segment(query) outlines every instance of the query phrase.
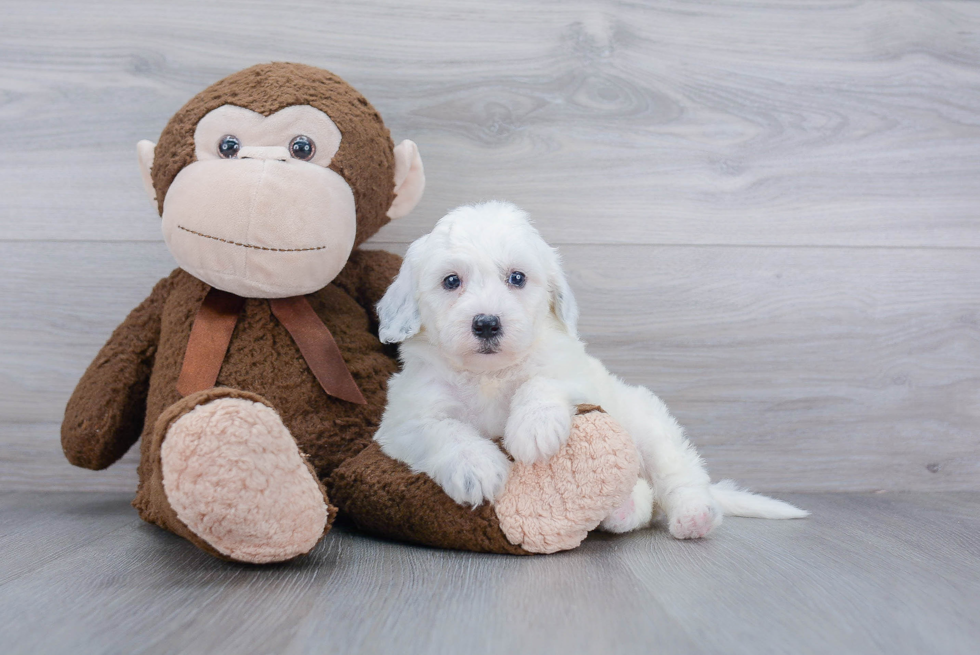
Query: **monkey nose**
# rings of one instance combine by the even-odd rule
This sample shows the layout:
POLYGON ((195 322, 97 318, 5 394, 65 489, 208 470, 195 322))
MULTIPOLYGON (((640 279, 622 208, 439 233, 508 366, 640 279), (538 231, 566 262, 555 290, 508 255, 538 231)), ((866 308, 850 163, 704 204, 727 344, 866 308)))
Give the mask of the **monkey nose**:
POLYGON ((236 156, 240 159, 250 159, 269 160, 288 161, 290 157, 288 149, 282 146, 242 146, 236 156))

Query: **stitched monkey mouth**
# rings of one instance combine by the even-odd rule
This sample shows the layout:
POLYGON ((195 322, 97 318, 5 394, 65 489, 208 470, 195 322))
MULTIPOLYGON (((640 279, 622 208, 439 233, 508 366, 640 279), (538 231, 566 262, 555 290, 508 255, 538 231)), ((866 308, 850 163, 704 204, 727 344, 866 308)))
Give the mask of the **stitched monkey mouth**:
POLYGON ((178 224, 177 228, 181 230, 197 236, 236 246, 263 251, 280 252, 303 252, 323 250, 327 247, 323 246, 301 248, 275 248, 267 247, 251 244, 237 242, 195 231, 178 224))

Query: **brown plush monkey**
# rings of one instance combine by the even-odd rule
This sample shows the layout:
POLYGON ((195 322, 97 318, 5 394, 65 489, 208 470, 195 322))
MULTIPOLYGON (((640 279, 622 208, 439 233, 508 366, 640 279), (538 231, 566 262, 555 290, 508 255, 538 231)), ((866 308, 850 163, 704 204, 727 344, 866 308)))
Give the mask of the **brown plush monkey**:
MULTIPOLYGON (((594 524, 577 510, 570 519, 562 513, 575 496, 575 486, 547 467, 515 471, 506 518, 487 505, 474 511, 453 504, 432 481, 385 457, 370 441, 384 409, 386 382, 397 366, 378 341, 373 307, 397 272, 401 261, 394 254, 357 248, 389 220, 409 213, 421 196, 425 180, 417 147, 408 140, 395 147, 378 113, 365 98, 334 74, 309 66, 280 63, 252 67, 221 80, 194 97, 169 121, 156 145, 141 141, 137 149, 146 189, 159 208, 166 243, 179 265, 118 327, 87 370, 68 403, 62 430, 63 450, 71 463, 96 470, 111 465, 142 437, 136 506, 142 518, 184 537, 209 553, 231 560, 258 563, 285 560, 308 552, 325 534, 336 512, 326 493, 361 526, 376 533, 433 545, 512 553, 543 552, 574 546, 594 524)), ((609 495, 593 513, 601 515, 622 500, 637 478, 631 449, 602 413, 583 415, 559 466, 586 457, 576 468, 608 481, 609 495), (597 456, 593 441, 602 441, 606 459, 597 456)))

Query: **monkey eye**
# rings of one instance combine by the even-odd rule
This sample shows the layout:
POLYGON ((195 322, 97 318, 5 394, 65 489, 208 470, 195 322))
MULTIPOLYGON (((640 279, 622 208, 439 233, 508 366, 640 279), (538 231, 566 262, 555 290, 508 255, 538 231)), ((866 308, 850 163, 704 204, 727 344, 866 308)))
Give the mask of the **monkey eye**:
POLYGON ((526 275, 522 272, 518 271, 512 271, 508 279, 508 284, 514 287, 518 288, 522 288, 525 286, 527 279, 526 275))
POLYGON ((292 157, 304 161, 310 160, 314 155, 316 149, 315 144, 312 139, 304 135, 299 135, 292 139, 289 145, 289 150, 292 157))
POLYGON ((442 285, 444 289, 449 290, 454 290, 459 288, 461 284, 461 278, 456 274, 452 274, 447 276, 443 279, 442 285))
POLYGON ((225 135, 219 140, 218 149, 219 156, 223 158, 236 158, 241 147, 240 140, 236 137, 232 135, 225 135))

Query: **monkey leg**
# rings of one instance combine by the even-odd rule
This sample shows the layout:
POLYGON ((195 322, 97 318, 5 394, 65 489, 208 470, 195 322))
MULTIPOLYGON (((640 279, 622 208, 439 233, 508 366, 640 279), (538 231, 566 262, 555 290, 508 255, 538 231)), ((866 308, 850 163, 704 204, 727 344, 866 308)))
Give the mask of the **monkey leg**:
POLYGON ((258 395, 229 389, 217 388, 189 395, 163 412, 155 426, 149 457, 149 489, 140 506, 142 516, 185 538, 211 554, 226 559, 256 564, 283 561, 309 552, 328 530, 336 510, 328 505, 325 490, 277 413, 258 395))
POLYGON ((413 474, 405 464, 387 457, 375 442, 336 470, 330 480, 331 499, 363 530, 380 536, 443 548, 515 554, 550 553, 577 547, 587 534, 628 498, 639 476, 639 459, 631 439, 619 425, 598 407, 584 405, 575 420, 569 440, 550 461, 529 466, 515 463, 502 496, 492 505, 485 503, 475 509, 458 505, 426 474, 413 474))

